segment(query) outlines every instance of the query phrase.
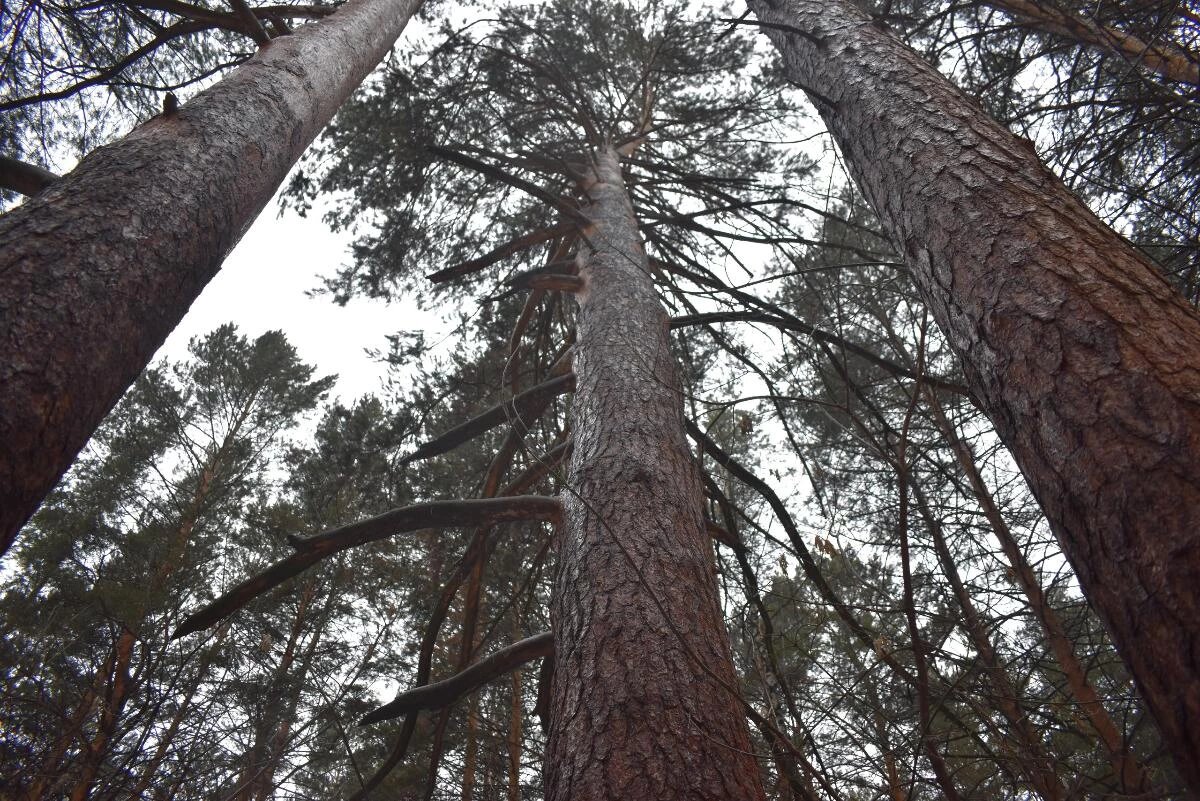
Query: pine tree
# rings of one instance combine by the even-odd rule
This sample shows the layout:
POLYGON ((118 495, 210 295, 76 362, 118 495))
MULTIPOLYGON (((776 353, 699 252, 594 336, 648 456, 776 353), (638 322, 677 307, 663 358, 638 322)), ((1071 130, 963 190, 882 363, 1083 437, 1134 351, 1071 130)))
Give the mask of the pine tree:
MULTIPOLYGON (((313 441, 270 469, 282 485, 261 484, 230 520, 223 559, 193 582, 225 594, 181 629, 217 628, 192 656, 167 693, 129 692, 118 721, 158 720, 142 762, 102 760, 100 787, 120 798, 149 792, 207 797, 527 797, 546 787, 624 778, 648 795, 646 741, 666 742, 689 773, 667 780, 685 794, 720 772, 762 782, 766 796, 779 799, 1095 797, 1145 792, 1173 798, 1181 787, 1110 643, 1085 605, 1012 461, 979 411, 950 342, 939 336, 909 272, 853 193, 806 184, 810 163, 766 143, 789 132, 795 111, 779 88, 780 71, 731 30, 650 3, 659 31, 624 6, 564 2, 476 21, 418 59, 395 61, 345 113, 292 188, 302 207, 316 192, 341 191, 336 223, 365 223, 350 266, 329 285, 338 298, 415 292, 458 313, 463 325, 452 356, 414 370, 424 345, 398 336, 393 355, 407 388, 388 407, 374 400, 330 408, 313 441), (662 560, 664 542, 645 533, 670 480, 690 486, 671 511, 698 510, 711 545, 680 524, 686 559, 662 560), (657 325, 594 323, 603 308, 653 308, 646 275, 670 312, 670 355, 657 325), (753 729, 733 750, 697 720, 739 720, 744 712, 753 729), (678 438, 678 408, 697 447, 701 496, 678 438), (556 493, 584 524, 552 535, 542 522, 560 518, 556 493), (671 657, 676 670, 659 685, 638 680, 671 657), (399 682, 402 693, 380 709, 374 696, 383 682, 399 682), (563 724, 600 710, 622 726, 563 724), (638 459, 655 442, 674 459, 638 459), (656 703, 682 682, 681 706, 656 703), (613 648, 594 649, 597 620, 613 648), (634 400, 610 402, 632 380, 634 400), (716 654, 700 667, 695 642, 716 654), (622 194, 628 209, 601 215, 622 194)), ((984 3, 932 7, 900 1, 875 5, 876 27, 893 24, 934 63, 956 42, 972 43, 946 68, 991 111, 1018 130, 1041 115, 1063 123, 1048 159, 1094 207, 1133 230, 1187 291, 1189 252, 1173 232, 1189 230, 1187 165, 1161 163, 1164 186, 1138 189, 1163 153, 1186 147, 1187 114, 1170 123, 1154 111, 1154 138, 1138 143, 1119 127, 1143 97, 1180 111, 1161 73, 1081 38, 1071 50, 1042 28, 1030 34, 984 3), (1031 64, 1055 77, 1049 89, 1023 87, 1016 76, 1031 64)), ((101 637, 90 665, 38 663, 39 633, 23 638, 24 678, 83 692, 93 675, 116 687, 120 649, 101 637)), ((1091 20, 1147 42, 1171 20, 1150 8, 1104 9, 1091 20)), ((116 470, 105 491, 136 498, 146 482, 116 470)), ((112 525, 84 540, 117 553, 128 533, 112 525)), ((102 733, 102 700, 84 709, 91 743, 102 733)), ((45 569, 30 590, 74 581, 68 570, 45 569)), ((806 81, 826 116, 833 95, 806 81)))
MULTIPOLYGON (((412 459, 433 457, 510 417, 517 440, 501 447, 482 495, 487 499, 545 398, 572 389, 571 460, 557 499, 472 500, 444 512, 411 507, 304 543, 298 556, 247 582, 189 621, 184 631, 212 623, 260 590, 322 554, 425 521, 462 524, 474 506, 481 524, 522 515, 561 520, 551 613, 556 654, 549 701, 546 791, 549 798, 762 796, 716 595, 700 482, 682 425, 682 387, 638 222, 663 259, 699 260, 706 251, 699 236, 722 235, 687 209, 691 198, 720 202, 713 216, 751 237, 781 234, 771 187, 747 178, 779 161, 769 146, 750 142, 792 111, 770 90, 741 101, 709 90, 697 68, 712 65, 728 80, 742 82, 751 51, 744 35, 722 37, 673 6, 649 6, 653 28, 633 7, 563 2, 546 5, 529 18, 505 10, 486 34, 457 33, 425 65, 392 75, 380 92, 349 109, 329 146, 350 148, 325 185, 345 180, 358 188, 352 208, 377 208, 388 217, 379 234, 359 245, 359 265, 334 286, 340 291, 386 292, 395 281, 395 258, 412 261, 437 249, 448 229, 460 235, 450 252, 461 253, 479 241, 467 212, 437 213, 454 199, 482 211, 485 203, 505 204, 492 218, 514 243, 434 274, 439 283, 467 275, 542 241, 551 241, 546 266, 515 277, 508 285, 529 295, 509 344, 512 380, 549 365, 521 358, 525 328, 540 317, 537 339, 567 335, 548 380, 513 396, 513 404, 464 424, 419 448, 412 459), (546 207, 510 206, 479 174, 548 203, 558 219, 546 220, 546 207), (363 131, 398 141, 397 158, 384 173, 369 169, 379 152, 363 131), (451 103, 447 99, 469 87, 488 102, 451 103), (445 178, 436 174, 431 155, 454 168, 445 178), (654 137, 656 131, 679 127, 679 137, 654 137), (369 164, 365 173, 352 170, 359 158, 369 164), (513 172, 531 172, 546 188, 513 172), (564 302, 574 294, 578 313, 564 302), (588 85, 571 76, 592 75, 588 85), (411 199, 397 200, 408 185, 411 199)), ((400 699, 369 720, 409 709, 400 699)))
POLYGON ((0 475, 0 553, 9 547, 18 531, 218 269, 222 261, 281 184, 292 166, 350 93, 386 54, 419 4, 414 0, 362 0, 345 5, 327 19, 275 40, 251 60, 182 107, 151 118, 121 140, 91 153, 72 172, 0 219, 0 475))
POLYGON ((1200 427, 1200 374, 1190 367, 1200 359, 1200 316, 1165 280, 1155 265, 1106 226, 1042 166, 1029 146, 996 124, 910 50, 847 3, 752 2, 751 6, 785 58, 788 74, 809 92, 849 163, 852 173, 909 265, 936 320, 962 359, 970 386, 1020 466, 1080 579, 1084 591, 1107 625, 1189 783, 1200 787, 1200 741, 1191 722, 1200 714, 1200 677, 1194 669, 1192 620, 1200 613, 1200 558, 1196 554, 1200 427))
MULTIPOLYGON (((10 637, 5 662, 10 698, 39 698, 37 706, 6 705, 6 764, 22 766, 7 772, 11 796, 38 799, 69 795, 73 800, 115 795, 149 773, 162 783, 161 761, 141 748, 145 741, 172 748, 172 718, 189 714, 214 678, 213 671, 237 650, 228 631, 184 650, 168 642, 181 607, 208 595, 206 581, 263 478, 270 452, 300 415, 314 408, 333 380, 317 379, 277 331, 250 342, 229 325, 191 342, 191 360, 147 372, 106 423, 90 452, 37 516, 3 595, 4 626, 10 637), (46 636, 61 627, 52 644, 46 636)), ((196 750, 209 739, 187 745, 196 750)))

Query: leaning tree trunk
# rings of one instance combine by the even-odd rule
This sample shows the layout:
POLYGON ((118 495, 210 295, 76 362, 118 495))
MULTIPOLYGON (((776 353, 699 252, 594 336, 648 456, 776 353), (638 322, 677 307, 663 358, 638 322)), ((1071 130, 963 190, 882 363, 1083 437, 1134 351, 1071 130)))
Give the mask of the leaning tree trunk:
POLYGON ((567 483, 552 608, 556 653, 545 772, 547 801, 594 801, 600 799, 762 799, 763 792, 738 694, 727 636, 720 616, 703 518, 700 477, 684 433, 680 379, 668 338, 668 321, 655 292, 615 150, 605 149, 596 153, 596 183, 587 186, 589 229, 578 262, 582 279, 574 360, 578 386, 573 401, 573 455, 567 483))
POLYGON ((808 91, 850 166, 850 171, 902 252, 944 333, 962 358, 971 387, 1019 464, 1096 610, 1107 625, 1193 792, 1200 788, 1200 543, 1200 318, 1146 259, 1092 214, 1038 159, 1030 146, 998 125, 912 51, 844 0, 748 0, 784 57, 788 75, 808 91))
POLYGON ((180 319, 287 175, 288 171, 338 108, 393 44, 421 0, 352 0, 327 19, 272 41, 244 65, 178 110, 149 120, 118 142, 95 151, 39 195, 0 218, 0 553, 7 549, 21 527, 180 319))

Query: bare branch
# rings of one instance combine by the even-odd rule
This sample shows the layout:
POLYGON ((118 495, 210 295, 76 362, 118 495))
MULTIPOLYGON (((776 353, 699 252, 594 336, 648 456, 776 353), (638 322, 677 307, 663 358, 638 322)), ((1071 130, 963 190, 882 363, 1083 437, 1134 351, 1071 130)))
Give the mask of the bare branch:
POLYGON ((404 459, 405 464, 444 453, 508 421, 526 428, 534 422, 553 398, 575 390, 575 377, 573 373, 549 380, 520 393, 426 443, 404 459))
POLYGON ((394 718, 416 710, 441 708, 449 705, 478 688, 537 658, 552 658, 554 647, 553 633, 545 632, 517 642, 488 656, 450 678, 439 682, 418 687, 401 694, 391 702, 369 713, 360 720, 360 726, 394 718))
POLYGON ((519 520, 557 521, 562 513, 558 498, 541 496, 516 496, 507 498, 434 501, 396 509, 375 517, 293 542, 296 553, 276 563, 264 571, 245 580, 208 605, 186 618, 172 636, 173 640, 209 627, 290 578, 331 555, 356 546, 384 539, 399 533, 434 527, 474 527, 519 520))
POLYGON ((12 157, 0 154, 0 189, 6 189, 28 196, 36 195, 60 177, 39 166, 27 163, 12 157))
POLYGON ((735 551, 744 550, 744 546, 731 531, 711 520, 706 518, 705 523, 706 530, 710 538, 735 551))
POLYGON ((511 285, 517 288, 539 291, 557 291, 571 293, 576 293, 582 290, 584 286, 584 280, 577 276, 540 270, 519 274, 510 281, 511 285))
POLYGON ((249 6, 245 0, 229 0, 231 6, 237 16, 245 26, 247 34, 254 40, 259 47, 267 46, 270 42, 270 36, 260 20, 249 6))

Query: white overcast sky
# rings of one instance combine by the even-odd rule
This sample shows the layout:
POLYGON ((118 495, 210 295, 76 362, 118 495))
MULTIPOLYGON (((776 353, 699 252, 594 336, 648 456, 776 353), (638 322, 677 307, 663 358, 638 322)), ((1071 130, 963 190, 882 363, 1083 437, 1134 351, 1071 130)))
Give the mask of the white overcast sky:
POLYGON ((319 288, 323 277, 330 276, 349 260, 348 246, 351 236, 332 233, 317 213, 303 219, 292 210, 281 214, 276 200, 270 202, 155 357, 186 358, 188 339, 205 333, 226 322, 235 322, 243 334, 254 338, 268 330, 282 329, 304 362, 316 365, 319 375, 337 374, 339 378, 334 393, 346 401, 379 389, 386 369, 365 353, 369 349, 387 351, 386 335, 400 330, 439 326, 436 316, 415 309, 412 305, 357 299, 341 308, 327 295, 308 296, 310 291, 319 288))

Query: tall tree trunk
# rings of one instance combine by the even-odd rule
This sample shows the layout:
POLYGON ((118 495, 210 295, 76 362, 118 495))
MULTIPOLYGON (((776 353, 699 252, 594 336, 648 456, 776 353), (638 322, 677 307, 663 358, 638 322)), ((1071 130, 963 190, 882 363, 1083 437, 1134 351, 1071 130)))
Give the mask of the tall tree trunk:
POLYGON ((95 734, 84 746, 80 760, 80 772, 70 794, 70 801, 85 801, 89 798, 101 766, 107 755, 131 690, 131 678, 129 667, 137 638, 129 628, 123 628, 113 647, 107 666, 108 679, 106 691, 95 734))
POLYGON ((1039 162, 1031 147, 999 126, 912 51, 844 0, 748 0, 784 57, 787 74, 809 92, 862 189, 903 254, 945 335, 962 358, 970 385, 1019 464, 1097 612, 1108 627, 1193 792, 1200 789, 1200 565, 1200 316, 1171 288, 1153 264, 1102 223, 1039 162))
POLYGON ((308 145, 394 42, 421 0, 352 0, 327 19, 275 40, 231 74, 175 112, 152 118, 123 139, 90 154, 75 170, 0 219, 0 554, 181 318, 308 145))
POLYGON ((547 801, 594 801, 600 799, 763 799, 764 795, 739 698, 727 635, 718 612, 715 579, 709 566, 699 473, 684 434, 680 378, 668 338, 668 320, 657 298, 616 152, 606 147, 595 154, 595 182, 586 186, 589 250, 576 257, 585 286, 580 293, 574 361, 578 382, 572 410, 574 449, 566 488, 557 573, 551 603, 556 652, 546 762, 547 801))
MULTIPOLYGON (((188 545, 200 514, 209 497, 220 470, 226 447, 236 432, 236 428, 199 471, 199 479, 182 517, 168 545, 166 555, 154 568, 142 597, 128 618, 121 621, 121 629, 111 648, 110 656, 102 670, 98 671, 92 683, 92 688, 103 687, 105 700, 98 720, 96 733, 76 758, 80 769, 71 793, 72 801, 85 801, 91 794, 103 763, 107 760, 127 704, 134 689, 130 669, 134 649, 142 633, 155 598, 165 587, 170 577, 183 563, 188 545)), ((56 747, 54 769, 58 769, 57 761, 65 752, 56 747)), ((155 655, 144 653, 144 664, 155 662, 155 655)), ((64 736, 79 724, 72 720, 64 730, 64 736)))
MULTIPOLYGON (((522 671, 518 669, 511 673, 511 696, 509 729, 506 742, 508 759, 507 772, 507 801, 522 801, 520 779, 523 736, 524 706, 522 688, 522 671)), ((520 620, 514 606, 512 618, 514 642, 521 640, 520 620)))

